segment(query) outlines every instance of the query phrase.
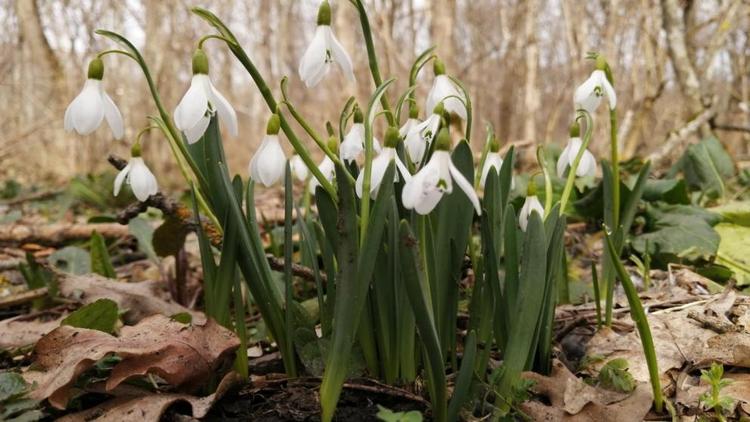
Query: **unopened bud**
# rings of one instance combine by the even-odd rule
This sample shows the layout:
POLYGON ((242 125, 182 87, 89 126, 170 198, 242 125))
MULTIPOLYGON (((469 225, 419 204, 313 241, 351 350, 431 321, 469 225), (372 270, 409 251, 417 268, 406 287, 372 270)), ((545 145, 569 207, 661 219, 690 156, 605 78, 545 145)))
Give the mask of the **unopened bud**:
POLYGON ((452 141, 448 129, 444 127, 439 132, 436 138, 436 142, 435 147, 437 150, 450 151, 452 141))
POLYGON ((317 20, 317 25, 323 25, 330 26, 331 22, 331 7, 328 0, 324 0, 321 4, 318 11, 317 20))
POLYGON ((267 135, 276 135, 279 133, 280 127, 280 119, 279 115, 274 113, 275 114, 272 114, 268 121, 267 125, 267 129, 266 131, 267 135))
POLYGON ((534 176, 531 176, 528 183, 527 188, 527 197, 536 196, 537 194, 537 188, 536 183, 534 179, 534 176))
POLYGON ((364 117, 362 112, 360 108, 355 106, 354 114, 353 116, 353 120, 355 124, 364 122, 364 117))
POLYGON ((398 128, 391 126, 387 128, 385 135, 385 146, 389 148, 396 148, 400 140, 400 136, 398 128))
POLYGON ((141 147, 140 142, 137 142, 133 144, 131 148, 131 157, 140 157, 141 155, 141 147))
POLYGON ((435 76, 437 76, 445 74, 445 65, 443 61, 438 58, 436 58, 433 65, 433 68, 435 76))
POLYGON ((409 118, 418 119, 419 113, 419 108, 417 104, 416 106, 416 103, 412 101, 410 104, 409 109, 409 118))
POLYGON ((490 140, 490 152, 496 153, 499 152, 500 148, 499 143, 494 135, 493 135, 491 139, 490 140))
POLYGON ((194 52, 192 60, 192 68, 193 74, 208 74, 209 68, 208 60, 207 56, 203 50, 199 48, 194 52))
POLYGON ((89 63, 88 72, 88 79, 100 80, 103 78, 104 68, 102 59, 98 57, 94 59, 89 63))
POLYGON ((580 127, 577 121, 575 121, 571 124, 569 132, 570 138, 573 138, 580 137, 580 127))
POLYGON ((328 139, 327 143, 327 147, 328 147, 330 151, 336 155, 338 155, 339 144, 338 139, 334 136, 330 136, 328 139))

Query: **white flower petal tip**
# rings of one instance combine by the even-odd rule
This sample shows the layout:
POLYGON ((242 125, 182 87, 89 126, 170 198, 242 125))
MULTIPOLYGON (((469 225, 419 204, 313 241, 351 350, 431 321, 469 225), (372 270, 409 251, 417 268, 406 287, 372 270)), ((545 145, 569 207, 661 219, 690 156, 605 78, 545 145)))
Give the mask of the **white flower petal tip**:
POLYGON ((301 59, 298 71, 300 78, 305 84, 309 88, 316 86, 328 73, 332 64, 334 63, 338 64, 346 78, 351 81, 355 80, 352 63, 351 59, 333 33, 329 25, 318 25, 312 40, 301 59))
POLYGON ((431 112, 442 100, 445 110, 456 114, 463 120, 467 119, 465 102, 466 100, 463 94, 452 80, 446 75, 442 74, 436 76, 426 101, 426 111, 431 112))
MULTIPOLYGON (((566 169, 573 166, 576 157, 582 147, 582 140, 578 137, 569 138, 569 142, 563 150, 558 160, 556 168, 558 177, 563 177, 565 173, 566 169)), ((577 168, 576 173, 576 177, 593 176, 596 172, 596 160, 592 153, 586 149, 583 154, 577 168)))
POLYGON ((607 97, 608 103, 610 110, 615 110, 617 100, 615 90, 607 78, 604 70, 594 70, 588 79, 581 84, 576 90, 574 96, 574 101, 577 108, 583 109, 592 114, 600 106, 603 95, 607 97))
POLYGON ((133 193, 139 201, 144 202, 151 196, 158 192, 158 186, 156 178, 146 165, 141 157, 132 157, 127 166, 120 171, 117 176, 114 183, 114 195, 118 196, 124 181, 129 184, 133 193))
POLYGON ((260 147, 251 160, 249 166, 249 172, 251 177, 254 181, 262 184, 267 187, 272 186, 282 180, 284 176, 286 163, 286 157, 278 139, 278 135, 266 135, 260 147))
POLYGON ((494 168, 498 175, 503 164, 503 160, 498 152, 490 152, 487 156, 485 162, 483 166, 482 171, 480 178, 480 184, 484 190, 486 183, 490 170, 494 168))
POLYGON ((102 81, 97 79, 87 79, 82 90, 74 99, 67 108, 64 117, 64 127, 66 131, 75 131, 81 135, 86 135, 90 134, 100 126, 102 121, 106 119, 109 126, 115 139, 121 139, 124 134, 124 126, 122 116, 116 105, 103 89, 102 81))
POLYGON ((298 155, 293 155, 290 160, 291 171, 294 176, 301 182, 306 181, 309 176, 309 170, 303 159, 298 155))
POLYGON ((213 113, 217 113, 219 117, 227 126, 229 133, 233 136, 238 136, 238 123, 235 110, 222 94, 215 88, 207 74, 194 74, 189 88, 176 107, 174 113, 175 126, 184 133, 189 143, 193 143, 199 140, 204 134, 210 122, 210 117, 213 113))
POLYGON ((439 150, 434 152, 429 162, 406 183, 402 192, 402 202, 405 208, 414 210, 421 215, 429 214, 437 205, 444 194, 450 194, 453 190, 453 181, 466 194, 477 212, 481 215, 479 200, 471 184, 451 162, 450 152, 439 150))
POLYGON ((537 212, 540 217, 544 218, 544 208, 536 195, 532 195, 527 197, 519 213, 519 225, 521 229, 525 232, 527 228, 528 224, 528 220, 532 212, 537 212))
MULTIPOLYGON (((393 183, 399 181, 401 176, 405 182, 410 181, 412 177, 407 168, 398 156, 394 148, 385 147, 377 157, 373 159, 372 166, 370 184, 370 195, 372 199, 376 198, 383 180, 386 171, 391 161, 395 161, 396 171, 393 183)), ((355 189, 357 196, 361 198, 363 195, 364 171, 361 171, 359 174, 355 183, 355 189)))
MULTIPOLYGON (((320 171, 327 181, 332 182, 334 178, 335 174, 335 164, 327 155, 318 167, 319 171, 320 171)), ((320 186, 320 182, 313 176, 309 183, 309 187, 310 191, 314 192, 317 186, 320 186)))

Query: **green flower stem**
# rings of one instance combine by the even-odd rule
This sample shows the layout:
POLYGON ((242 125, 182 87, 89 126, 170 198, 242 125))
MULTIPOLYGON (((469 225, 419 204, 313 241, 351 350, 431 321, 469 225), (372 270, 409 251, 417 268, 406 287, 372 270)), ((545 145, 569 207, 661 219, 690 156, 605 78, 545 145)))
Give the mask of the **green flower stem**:
POLYGON ((542 170, 543 175, 545 183, 545 196, 544 215, 549 216, 552 208, 553 194, 553 188, 551 178, 548 169, 544 152, 544 147, 540 145, 537 149, 537 158, 539 165, 542 170))
MULTIPOLYGON (((239 44, 235 36, 222 21, 211 12, 203 8, 195 7, 190 10, 206 21, 219 31, 231 51, 249 73, 272 113, 277 112, 278 105, 268 85, 245 51, 239 44)), ((281 128, 297 153, 302 159, 323 188, 327 191, 334 201, 338 201, 338 196, 335 188, 320 171, 317 165, 312 159, 309 153, 295 133, 284 116, 280 114, 280 124, 281 128)))
POLYGON ((282 100, 281 104, 285 105, 294 119, 296 120, 309 136, 313 139, 316 144, 333 162, 338 164, 340 161, 338 157, 331 151, 326 142, 309 124, 298 112, 288 99, 287 92, 288 77, 284 76, 280 83, 280 87, 282 96, 282 100))
POLYGON ((620 260, 616 249, 607 227, 604 227, 605 236, 611 262, 621 282, 629 303, 631 316, 638 330, 646 359, 654 398, 654 407, 657 413, 661 413, 663 406, 663 398, 660 383, 658 364, 652 335, 646 315, 636 289, 631 279, 620 260))
POLYGON ((205 42, 210 39, 215 39, 223 41, 229 44, 235 44, 233 41, 226 38, 222 36, 214 34, 209 34, 201 37, 198 42, 198 49, 202 49, 205 42))
POLYGON ((619 226, 620 206, 620 182, 619 159, 619 149, 617 137, 617 116, 616 109, 610 109, 610 136, 611 158, 613 173, 613 223, 615 228, 619 226))
MULTIPOLYGON (((380 87, 383 83, 373 42, 372 34, 368 17, 362 0, 354 0, 354 3, 357 8, 368 55, 368 61, 373 80, 376 87, 380 87)), ((388 99, 384 95, 379 99, 384 111, 387 111, 387 118, 389 126, 396 126, 396 119, 392 112, 388 99)))
POLYGON ((579 110, 576 119, 577 120, 584 118, 586 122, 586 130, 581 147, 578 152, 569 170, 569 172, 560 202, 560 214, 563 214, 572 191, 575 182, 577 169, 580 161, 585 151, 588 147, 592 135, 593 129, 592 119, 589 113, 584 110, 579 110))
POLYGON ((448 75, 451 80, 459 87, 463 94, 463 98, 458 99, 465 105, 467 118, 466 122, 465 137, 466 141, 471 143, 471 135, 473 118, 472 105, 470 97, 467 90, 461 81, 454 77, 450 75, 448 75))

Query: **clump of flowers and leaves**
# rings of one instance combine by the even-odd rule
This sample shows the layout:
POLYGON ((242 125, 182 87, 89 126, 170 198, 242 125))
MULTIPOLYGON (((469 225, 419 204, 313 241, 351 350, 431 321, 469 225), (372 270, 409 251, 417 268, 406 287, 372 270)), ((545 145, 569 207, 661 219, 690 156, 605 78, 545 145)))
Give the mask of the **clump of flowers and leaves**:
MULTIPOLYGON (((143 70, 157 111, 132 142, 131 159, 113 182, 116 196, 126 183, 141 202, 158 192, 157 179, 147 166, 149 146, 140 144, 143 132, 158 129, 170 147, 192 194, 193 212, 207 223, 197 225, 203 271, 206 312, 213 319, 236 332, 245 350, 249 334, 245 321, 247 291, 269 338, 277 346, 289 377, 321 371, 310 361, 323 361, 320 397, 322 420, 331 421, 346 378, 359 361, 368 375, 390 384, 406 385, 424 379, 435 421, 455 421, 464 409, 489 406, 495 417, 508 416, 526 395, 522 371, 551 371, 554 311, 566 284, 564 233, 577 179, 596 175, 597 161, 589 150, 596 113, 604 99, 609 113, 611 157, 602 161, 603 216, 606 245, 599 288, 605 301, 604 323, 611 325, 615 280, 622 282, 648 358, 656 412, 662 412, 661 390, 651 334, 638 295, 620 259, 650 169, 643 164, 625 198, 621 193, 617 132, 617 101, 612 72, 603 55, 591 53, 592 75, 575 90, 569 140, 556 165, 548 166, 546 150, 538 148, 539 170, 528 179, 522 204, 515 201, 514 148, 505 151, 490 127, 483 142, 474 137, 470 95, 430 47, 414 60, 405 92, 393 93, 393 80, 382 77, 366 11, 361 0, 352 0, 360 19, 374 90, 365 105, 351 97, 320 134, 296 109, 288 95, 286 77, 275 94, 230 29, 210 11, 196 7, 191 11, 216 31, 199 39, 193 56, 191 85, 171 115, 139 50, 124 36, 104 29, 96 32, 120 46, 100 53, 90 63, 86 84, 65 113, 65 128, 86 135, 106 121, 116 139, 124 135, 122 115, 104 90, 106 56, 113 54, 128 56, 143 70), (239 123, 233 107, 211 82, 208 41, 225 45, 245 68, 268 106, 268 125, 260 147, 248 164, 249 179, 228 172, 220 127, 236 137, 239 123), (255 185, 282 186, 285 198, 282 283, 278 283, 267 258, 255 210, 255 185), (316 316, 303 306, 295 292, 292 268, 296 249, 315 280, 316 316), (432 85, 425 99, 417 98, 418 76, 431 71, 432 85), (468 301, 467 330, 459 331, 459 303, 468 301), (474 283, 465 298, 459 284, 470 272, 474 283), (301 199, 293 195, 294 176, 305 185, 301 199), (552 177, 565 179, 563 192, 553 193, 552 177), (489 366, 493 349, 503 358, 501 367, 489 366), (218 243, 203 230, 208 224, 221 236, 218 243), (283 145, 288 143, 295 155, 287 157, 283 145), (305 131, 302 135, 293 128, 293 122, 305 131)), ((331 4, 321 2, 315 34, 299 63, 299 77, 309 89, 341 75, 355 82, 352 61, 331 30, 331 4)), ((249 370, 246 353, 238 353, 234 368, 246 378, 249 370)))

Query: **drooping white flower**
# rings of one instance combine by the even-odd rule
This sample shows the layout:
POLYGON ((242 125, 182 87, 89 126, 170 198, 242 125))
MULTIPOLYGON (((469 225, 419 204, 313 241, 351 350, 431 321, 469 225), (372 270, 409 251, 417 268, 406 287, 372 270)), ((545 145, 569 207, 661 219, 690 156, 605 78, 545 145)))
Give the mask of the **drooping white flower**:
POLYGON ((450 146, 450 136, 446 128, 442 128, 436 140, 436 149, 428 163, 405 184, 402 193, 402 202, 405 208, 414 210, 418 213, 424 215, 429 214, 437 205, 444 194, 450 194, 453 190, 453 181, 465 192, 478 214, 482 213, 477 195, 472 186, 452 162, 449 150, 450 146))
POLYGON ((146 165, 140 155, 140 146, 137 142, 131 150, 131 158, 126 167, 121 170, 116 177, 114 183, 114 196, 118 195, 124 182, 127 182, 131 186, 131 190, 139 201, 144 202, 152 195, 156 194, 158 190, 156 178, 146 165))
MULTIPOLYGON (((499 152, 495 151, 490 151, 487 155, 486 159, 483 166, 480 181, 481 186, 484 188, 486 184, 487 178, 491 169, 494 168, 498 175, 503 164, 503 160, 499 152)), ((515 181, 511 176, 511 187, 515 186, 515 181)))
POLYGON ((525 232, 528 225, 528 220, 532 212, 537 212, 540 217, 544 218, 544 208, 536 195, 527 196, 523 205, 519 213, 519 226, 525 232))
POLYGON ((410 160, 413 162, 419 162, 424 155, 426 147, 426 143, 419 132, 416 128, 421 122, 418 118, 418 110, 415 106, 410 109, 410 116, 403 126, 399 129, 399 134, 404 140, 406 150, 410 160))
MULTIPOLYGON (((323 160, 318 166, 318 168, 323 175, 329 182, 333 181, 335 174, 335 163, 326 155, 323 160)), ((312 177, 309 183, 309 189, 314 192, 317 186, 320 186, 320 182, 314 177, 312 177)))
MULTIPOLYGON (((563 150, 557 162, 557 173, 558 177, 563 177, 565 170, 573 165, 576 157, 582 147, 582 141, 580 137, 576 136, 570 138, 567 145, 563 150)), ((593 176, 596 171, 596 161, 592 153, 587 149, 585 149, 576 170, 576 177, 593 176)))
POLYGON ((445 73, 445 67, 442 61, 436 59, 434 65, 435 78, 426 100, 426 110, 433 110, 438 103, 442 102, 446 111, 457 114, 463 120, 467 119, 465 102, 466 100, 463 94, 456 85, 445 73))
POLYGON ((615 110, 617 100, 615 91, 605 72, 608 66, 602 55, 598 56, 596 63, 596 70, 593 71, 589 78, 576 89, 574 96, 574 101, 577 108, 585 109, 587 112, 592 113, 597 109, 601 102, 602 96, 606 96, 608 100, 610 110, 615 110))
POLYGON ((124 136, 124 126, 122 117, 119 110, 113 101, 104 90, 102 84, 103 70, 103 63, 100 58, 96 58, 90 62, 88 70, 88 77, 81 92, 74 99, 67 108, 64 117, 64 127, 66 131, 74 130, 82 135, 88 135, 98 128, 105 118, 116 140, 124 136))
MULTIPOLYGON (((340 146, 340 158, 348 162, 356 160, 364 150, 365 134, 364 124, 360 122, 358 124, 355 118, 355 122, 345 137, 340 146)), ((373 138, 373 150, 377 153, 379 153, 381 149, 379 141, 375 138, 373 138)))
POLYGON ((330 26, 331 22, 331 11, 329 2, 325 0, 321 3, 318 13, 317 27, 312 41, 303 55, 299 67, 299 73, 300 77, 307 87, 310 88, 318 84, 329 71, 331 66, 334 62, 338 64, 347 79, 354 82, 355 78, 353 71, 353 67, 351 59, 333 33, 330 26))
POLYGON ((279 142, 278 135, 280 125, 279 116, 276 114, 272 114, 267 126, 266 136, 264 138, 261 145, 251 160, 249 166, 249 170, 251 177, 254 181, 259 182, 268 187, 273 185, 284 178, 286 162, 286 156, 279 142))
MULTIPOLYGON (((373 159, 372 163, 370 183, 370 195, 372 199, 376 198, 380 186, 385 173, 391 161, 395 159, 395 165, 397 170, 394 177, 394 182, 399 181, 399 173, 403 178, 406 183, 411 179, 411 175, 406 167, 396 153, 396 147, 400 139, 399 131, 395 128, 391 127, 386 131, 385 146, 377 157, 373 159)), ((355 184, 355 188, 357 195, 361 198, 363 195, 364 171, 360 171, 355 184)))
POLYGON ((295 154, 291 157, 290 162, 291 171, 294 176, 301 182, 306 181, 309 176, 309 170, 303 159, 298 155, 295 154))
POLYGON ((442 101, 435 106, 431 115, 423 121, 415 123, 409 130, 406 136, 405 142, 410 159, 414 163, 419 163, 422 159, 427 148, 438 133, 440 126, 444 108, 442 101))
POLYGON ((200 139, 204 134, 210 122, 210 116, 217 112, 221 119, 228 127, 229 132, 233 137, 238 135, 238 124, 235 110, 222 94, 214 87, 208 75, 208 60, 202 49, 197 49, 193 57, 193 76, 189 88, 175 109, 174 114, 175 126, 184 133, 188 142, 192 144, 200 139))

